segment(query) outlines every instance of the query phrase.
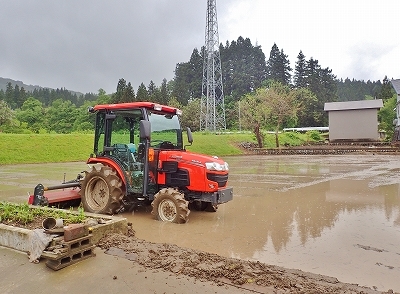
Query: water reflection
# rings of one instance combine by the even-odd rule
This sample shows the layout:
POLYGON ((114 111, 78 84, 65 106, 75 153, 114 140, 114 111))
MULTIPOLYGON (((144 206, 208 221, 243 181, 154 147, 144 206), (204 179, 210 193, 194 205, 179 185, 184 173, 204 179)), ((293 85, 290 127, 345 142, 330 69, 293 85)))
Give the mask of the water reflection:
POLYGON ((400 272, 400 253, 397 245, 400 240, 400 207, 399 187, 400 177, 398 171, 400 164, 396 157, 340 156, 336 157, 283 157, 279 158, 263 157, 236 158, 230 162, 231 170, 231 177, 236 197, 234 210, 248 211, 247 218, 235 223, 239 232, 250 233, 252 242, 235 241, 235 246, 231 247, 233 256, 261 261, 336 276, 341 280, 382 288, 390 285, 399 291, 400 285, 396 277, 400 272), (376 252, 386 252, 377 257, 376 252), (252 168, 242 167, 251 164, 252 168), (372 248, 367 252, 364 248, 372 248))

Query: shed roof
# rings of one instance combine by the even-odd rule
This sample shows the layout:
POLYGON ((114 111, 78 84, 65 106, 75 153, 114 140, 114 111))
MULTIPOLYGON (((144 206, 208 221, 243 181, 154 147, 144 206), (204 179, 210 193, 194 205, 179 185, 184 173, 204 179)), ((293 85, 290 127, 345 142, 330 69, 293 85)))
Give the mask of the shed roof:
POLYGON ((393 87, 398 95, 400 95, 400 79, 395 79, 397 80, 392 79, 391 82, 393 87))
POLYGON ((333 102, 325 103, 324 107, 324 111, 338 111, 342 110, 373 109, 379 109, 383 107, 383 103, 382 99, 377 99, 375 100, 365 100, 355 101, 337 102, 333 102))

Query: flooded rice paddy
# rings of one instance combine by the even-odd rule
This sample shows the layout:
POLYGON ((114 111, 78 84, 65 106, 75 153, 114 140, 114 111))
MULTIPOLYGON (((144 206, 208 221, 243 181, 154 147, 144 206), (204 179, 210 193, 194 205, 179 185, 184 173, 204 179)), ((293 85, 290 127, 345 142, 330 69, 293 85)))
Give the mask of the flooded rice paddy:
MULTIPOLYGON (((150 207, 122 213, 132 224, 138 238, 153 242, 170 243, 231 257, 262 262, 335 277, 344 282, 353 283, 378 289, 400 291, 400 195, 400 156, 372 155, 302 156, 253 156, 225 157, 230 165, 229 185, 234 187, 234 200, 220 206, 216 213, 191 211, 189 223, 181 225, 160 222, 152 219, 150 207)), ((78 173, 89 168, 83 163, 66 163, 62 164, 43 164, 7 166, 0 166, 0 200, 24 202, 37 183, 47 185, 60 184, 65 176, 67 180, 75 178, 78 173)))

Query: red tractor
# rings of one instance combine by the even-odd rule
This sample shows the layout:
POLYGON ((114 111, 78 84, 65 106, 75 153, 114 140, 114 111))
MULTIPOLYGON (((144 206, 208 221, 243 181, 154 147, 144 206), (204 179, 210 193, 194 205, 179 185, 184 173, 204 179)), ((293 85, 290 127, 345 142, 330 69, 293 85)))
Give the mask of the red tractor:
MULTIPOLYGON (((40 184, 35 187, 34 194, 30 196, 29 203, 36 205, 51 204, 80 199, 85 211, 96 213, 114 214, 126 209, 130 210, 137 206, 152 204, 152 213, 157 220, 178 223, 184 223, 188 220, 189 208, 199 210, 216 211, 219 204, 233 200, 233 189, 227 186, 228 176, 228 164, 219 158, 187 152, 183 143, 183 132, 179 122, 180 109, 148 102, 134 102, 129 103, 99 105, 89 108, 89 112, 96 114, 94 142, 94 152, 86 162, 92 168, 78 176, 76 180, 65 182, 60 185, 46 188, 40 184), (62 189, 62 191, 47 192, 45 197, 44 191, 62 189)), ((193 143, 192 133, 188 127, 187 132, 188 143, 193 143)))

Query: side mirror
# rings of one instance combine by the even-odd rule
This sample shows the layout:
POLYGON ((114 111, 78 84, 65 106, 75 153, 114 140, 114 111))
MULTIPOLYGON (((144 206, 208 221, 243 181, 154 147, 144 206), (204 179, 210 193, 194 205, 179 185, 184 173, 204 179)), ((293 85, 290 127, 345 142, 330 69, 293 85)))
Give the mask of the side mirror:
POLYGON ((140 138, 142 139, 146 139, 150 140, 151 132, 151 126, 150 122, 145 120, 141 120, 140 123, 140 138))
POLYGON ((191 145, 193 142, 193 136, 190 128, 188 126, 187 128, 187 133, 188 141, 191 145))

